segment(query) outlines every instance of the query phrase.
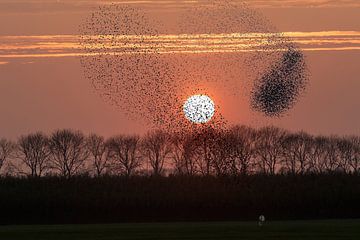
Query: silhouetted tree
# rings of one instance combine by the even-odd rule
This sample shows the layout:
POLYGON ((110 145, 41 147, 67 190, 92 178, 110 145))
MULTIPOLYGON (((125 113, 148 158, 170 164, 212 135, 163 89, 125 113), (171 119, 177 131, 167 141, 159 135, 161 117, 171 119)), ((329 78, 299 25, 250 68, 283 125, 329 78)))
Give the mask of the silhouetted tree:
POLYGON ((338 140, 337 144, 339 152, 340 161, 341 161, 344 168, 347 172, 351 172, 358 173, 358 172, 360 168, 360 137, 352 136, 348 137, 344 137, 338 140))
POLYGON ((138 152, 140 143, 140 138, 137 136, 121 136, 121 135, 109 139, 106 144, 107 148, 107 157, 114 163, 116 168, 120 170, 120 173, 126 176, 130 176, 134 174, 136 170, 140 167, 141 163, 141 159, 138 152))
POLYGON ((246 175, 248 174, 250 169, 255 162, 256 154, 256 144, 258 135, 255 130, 249 127, 243 126, 236 126, 230 129, 230 133, 228 136, 228 141, 233 144, 230 145, 231 157, 232 157, 231 166, 233 174, 237 174, 246 175))
POLYGON ((83 170, 82 168, 85 162, 89 155, 88 150, 86 146, 86 139, 84 135, 78 131, 66 130, 58 130, 53 133, 50 139, 50 146, 52 157, 52 167, 60 172, 63 177, 69 178, 83 170))
POLYGON ((193 156, 199 170, 202 175, 208 175, 212 174, 213 167, 214 161, 214 155, 212 151, 216 145, 216 141, 215 141, 218 136, 218 132, 213 128, 211 126, 207 127, 208 126, 202 126, 193 133, 193 143, 195 147, 193 156))
POLYGON ((196 150, 196 145, 194 141, 193 137, 191 133, 179 133, 173 135, 171 139, 172 149, 171 155, 173 160, 174 170, 176 174, 183 175, 194 175, 196 172, 196 164, 193 157, 194 153, 196 150))
POLYGON ((195 126, 187 131, 170 134, 161 130, 151 131, 141 138, 137 136, 115 136, 107 141, 101 136, 93 134, 86 138, 81 132, 69 130, 58 130, 49 137, 41 133, 30 134, 19 138, 17 145, 5 139, 0 140, 0 169, 2 168, 6 160, 10 159, 6 165, 8 172, 15 171, 33 176, 42 176, 48 168, 49 173, 55 173, 68 178, 81 173, 87 173, 90 162, 94 175, 99 176, 105 172, 110 173, 114 170, 123 175, 130 176, 149 170, 149 165, 153 175, 163 175, 165 167, 171 169, 175 175, 204 175, 231 176, 264 173, 272 175, 281 172, 296 174, 310 173, 319 174, 336 172, 359 173, 360 169, 360 137, 356 136, 339 137, 335 136, 328 137, 320 136, 315 137, 304 132, 293 133, 274 127, 265 127, 258 130, 243 126, 237 126, 227 129, 212 125, 200 124, 195 126), (146 162, 146 168, 140 165, 146 162))
POLYGON ((284 138, 282 142, 284 158, 283 160, 284 164, 283 168, 284 167, 286 171, 292 173, 290 174, 295 174, 299 173, 301 174, 305 173, 308 167, 312 144, 312 137, 304 132, 294 133, 287 134, 284 138))
POLYGON ((274 127, 264 127, 257 132, 258 136, 258 141, 256 142, 256 146, 257 154, 259 158, 259 165, 261 172, 266 173, 273 175, 277 171, 277 166, 282 158, 283 150, 282 144, 287 133, 287 132, 281 129, 274 127))
POLYGON ((233 173, 231 164, 233 159, 231 149, 232 151, 233 139, 232 140, 231 135, 230 131, 216 131, 213 136, 211 149, 210 147, 211 159, 213 160, 212 165, 217 176, 231 175, 233 173))
POLYGON ((49 140, 47 136, 41 133, 37 133, 33 134, 30 134, 26 136, 21 136, 18 141, 18 157, 21 161, 30 171, 30 176, 35 177, 40 177, 49 167, 49 159, 51 154, 49 144, 49 140))
POLYGON ((106 146, 105 142, 104 137, 95 134, 91 134, 87 139, 87 143, 86 145, 90 155, 92 161, 92 165, 94 169, 97 176, 101 176, 108 167, 108 158, 106 152, 106 146))
POLYGON ((340 153, 338 147, 338 137, 334 136, 330 136, 332 137, 327 137, 324 146, 325 150, 324 148, 325 155, 323 159, 324 165, 326 172, 343 171, 344 171, 342 164, 339 160, 339 155, 340 153))
POLYGON ((360 171, 360 137, 358 136, 354 136, 350 138, 350 140, 352 143, 354 149, 353 153, 353 157, 351 161, 350 160, 350 165, 352 169, 355 173, 359 173, 360 171))
POLYGON ((325 172, 325 160, 324 160, 327 156, 326 151, 326 147, 327 141, 326 137, 320 136, 316 136, 318 137, 313 137, 311 140, 311 147, 309 150, 309 168, 308 170, 313 173, 317 173, 317 174, 325 172))
POLYGON ((147 133, 142 142, 142 153, 143 157, 147 160, 151 167, 153 175, 158 176, 162 174, 164 169, 164 165, 167 158, 169 158, 172 151, 172 147, 171 140, 169 134, 161 130, 155 130, 147 133))
POLYGON ((14 151, 15 149, 15 144, 12 142, 5 139, 0 139, 0 170, 1 170, 5 163, 9 158, 14 151))

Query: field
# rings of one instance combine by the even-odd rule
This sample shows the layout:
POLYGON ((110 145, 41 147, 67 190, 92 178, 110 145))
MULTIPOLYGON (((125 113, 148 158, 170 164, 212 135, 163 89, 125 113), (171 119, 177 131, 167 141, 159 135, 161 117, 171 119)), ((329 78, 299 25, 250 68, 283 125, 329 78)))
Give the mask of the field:
POLYGON ((284 239, 288 240, 297 239, 308 239, 325 240, 339 239, 343 240, 352 239, 360 239, 360 220, 325 220, 323 221, 299 221, 277 222, 268 222, 264 227, 259 227, 256 222, 228 222, 206 223, 147 223, 95 225, 36 225, 32 226, 28 225, 24 226, 0 226, 0 239, 13 240, 21 239, 32 240, 95 240, 139 239, 166 240, 195 240, 199 239, 214 240, 241 239, 284 239))

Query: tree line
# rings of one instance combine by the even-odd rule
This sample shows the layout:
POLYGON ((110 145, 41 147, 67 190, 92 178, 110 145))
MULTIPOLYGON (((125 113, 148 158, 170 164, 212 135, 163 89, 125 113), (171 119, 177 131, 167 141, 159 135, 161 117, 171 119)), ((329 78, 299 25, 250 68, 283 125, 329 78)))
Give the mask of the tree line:
POLYGON ((195 129, 178 133, 172 133, 161 130, 151 130, 143 136, 131 135, 117 135, 107 139, 96 134, 86 135, 79 131, 67 129, 57 130, 48 135, 39 132, 21 136, 15 142, 0 138, 0 168, 4 175, 40 177, 54 175, 69 178, 80 175, 88 175, 95 176, 110 175, 131 177, 137 175, 149 175, 162 176, 166 175, 207 176, 231 176, 261 174, 269 175, 284 174, 300 175, 305 174, 320 174, 336 172, 345 173, 359 173, 360 167, 360 136, 314 136, 304 132, 293 133, 273 126, 256 129, 245 126, 236 126, 226 129, 218 129, 202 126, 195 129))

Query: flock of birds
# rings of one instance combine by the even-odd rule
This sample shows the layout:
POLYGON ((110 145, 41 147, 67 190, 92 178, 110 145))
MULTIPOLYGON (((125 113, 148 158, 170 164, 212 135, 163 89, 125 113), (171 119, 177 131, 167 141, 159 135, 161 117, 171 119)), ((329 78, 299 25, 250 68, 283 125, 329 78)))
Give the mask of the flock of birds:
MULTIPOLYGON (((225 94, 249 99, 249 105, 255 111, 269 117, 281 116, 293 107, 306 88, 308 76, 304 57, 300 50, 277 30, 272 24, 256 11, 247 7, 245 3, 235 4, 230 1, 209 1, 200 8, 189 8, 182 12, 176 20, 176 28, 166 29, 166 25, 151 17, 146 10, 120 4, 103 5, 89 16, 80 28, 80 43, 87 54, 81 60, 82 65, 95 90, 108 102, 118 107, 131 118, 148 124, 155 127, 166 127, 173 130, 180 130, 193 124, 184 118, 183 104, 190 95, 205 94, 212 98, 212 89, 222 90, 225 94), (164 52, 169 43, 164 36, 170 33, 174 36, 192 36, 201 34, 208 39, 214 34, 236 33, 240 36, 257 33, 262 34, 257 49, 249 52, 239 51, 236 47, 231 52, 199 52, 190 46, 179 44, 182 53, 164 52)), ((217 105, 215 115, 209 125, 219 126, 226 122, 221 113, 221 106, 217 105)), ((237 38, 226 38, 227 46, 236 45, 237 38)), ((195 44, 201 45, 203 40, 197 37, 195 44)))

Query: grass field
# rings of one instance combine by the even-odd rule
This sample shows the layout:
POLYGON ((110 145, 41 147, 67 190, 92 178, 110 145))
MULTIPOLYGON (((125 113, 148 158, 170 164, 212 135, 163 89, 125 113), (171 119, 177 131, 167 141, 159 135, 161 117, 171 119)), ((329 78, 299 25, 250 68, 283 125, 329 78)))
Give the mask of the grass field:
POLYGON ((24 239, 35 240, 99 240, 136 239, 183 240, 195 240, 199 239, 214 240, 241 239, 308 239, 325 240, 339 239, 343 240, 354 239, 360 239, 360 220, 326 220, 324 221, 300 221, 278 222, 269 222, 263 227, 258 227, 256 222, 230 222, 208 223, 152 223, 130 224, 90 225, 64 225, 42 226, 0 226, 0 240, 10 240, 24 239))

